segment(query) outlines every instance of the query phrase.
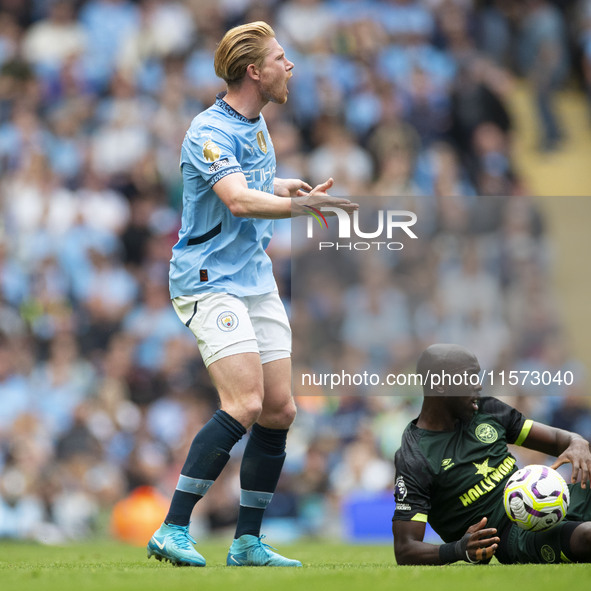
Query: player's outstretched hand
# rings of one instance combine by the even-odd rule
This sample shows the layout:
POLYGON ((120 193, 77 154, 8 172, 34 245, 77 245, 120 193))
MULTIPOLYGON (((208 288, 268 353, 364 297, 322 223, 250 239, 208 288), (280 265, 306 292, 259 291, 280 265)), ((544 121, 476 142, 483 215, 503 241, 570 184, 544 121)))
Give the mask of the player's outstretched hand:
POLYGON ((587 488, 587 484, 591 477, 591 452, 589 442, 581 437, 573 437, 570 442, 569 446, 561 453, 550 468, 556 469, 561 465, 568 463, 572 463, 572 469, 571 482, 574 483, 581 479, 581 488, 587 488))
POLYGON ((274 195, 281 197, 294 197, 304 195, 308 192, 313 190, 309 184, 299 179, 283 179, 275 177, 274 182, 274 195))
POLYGON ((480 562, 490 560, 498 547, 500 542, 500 538, 496 536, 497 532, 496 528, 485 528, 488 519, 484 516, 479 522, 469 527, 466 532, 462 540, 466 545, 466 555, 470 562, 480 562))
MULTIPOLYGON (((326 181, 316 186, 307 194, 302 191, 297 192, 299 196, 292 200, 292 215, 301 215, 309 213, 307 208, 312 207, 318 209, 322 207, 337 207, 348 213, 352 213, 359 209, 359 204, 354 203, 347 199, 330 196, 327 192, 334 184, 334 180, 330 178, 326 181)), ((329 211, 326 215, 332 215, 329 211)))

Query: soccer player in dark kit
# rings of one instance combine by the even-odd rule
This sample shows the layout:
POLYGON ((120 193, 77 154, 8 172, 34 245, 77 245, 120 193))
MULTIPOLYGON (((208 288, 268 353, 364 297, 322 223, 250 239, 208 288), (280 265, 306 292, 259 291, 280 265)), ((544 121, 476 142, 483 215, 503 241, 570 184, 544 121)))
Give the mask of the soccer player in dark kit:
POLYGON ((308 207, 336 206, 350 213, 359 206, 325 193, 333 184, 332 178, 314 188, 299 179, 276 179, 275 153, 261 110, 268 102, 285 103, 294 64, 288 60, 272 29, 264 21, 237 26, 226 33, 217 48, 214 59, 215 73, 227 83, 227 93, 221 93, 213 105, 193 120, 182 145, 183 206, 182 225, 170 265, 170 295, 179 318, 195 334, 202 358, 220 398, 221 407, 195 437, 181 472, 165 521, 148 542, 148 555, 182 566, 205 566, 205 558, 194 548, 188 525, 194 507, 212 485, 228 461, 232 447, 251 429, 240 469, 240 510, 234 539, 227 557, 227 566, 302 566, 299 561, 283 557, 262 541, 260 530, 265 509, 270 503, 284 463, 287 432, 297 413, 291 391, 291 329, 277 289, 270 259, 265 250, 271 238, 274 219, 306 214, 308 207))
POLYGON ((591 473, 591 454, 588 441, 578 435, 526 419, 520 412, 495 398, 482 396, 479 380, 469 378, 479 374, 481 369, 477 359, 470 351, 458 345, 436 344, 426 349, 418 359, 417 372, 422 378, 424 397, 420 415, 405 428, 400 449, 395 454, 395 491, 396 507, 393 519, 394 551, 399 565, 446 564, 462 560, 473 563, 489 562, 494 554, 501 563, 591 562, 591 492, 589 488, 591 473), (517 470, 515 459, 508 451, 508 442, 558 457, 552 468, 567 463, 572 463, 571 499, 565 520, 545 532, 532 532, 521 529, 506 516, 503 503, 503 490, 508 478, 517 470), (423 542, 427 521, 445 542, 442 546, 423 542), (461 385, 442 380, 444 372, 449 376, 462 376, 461 385), (440 376, 436 381, 429 378, 434 375, 440 376))

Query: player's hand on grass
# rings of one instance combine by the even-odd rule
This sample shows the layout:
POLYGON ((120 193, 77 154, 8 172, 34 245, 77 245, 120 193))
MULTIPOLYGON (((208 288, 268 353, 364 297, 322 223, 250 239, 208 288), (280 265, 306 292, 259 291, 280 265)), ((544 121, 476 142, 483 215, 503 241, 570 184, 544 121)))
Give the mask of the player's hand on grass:
POLYGON ((484 516, 479 522, 469 527, 466 532, 461 541, 465 548, 466 556, 469 562, 480 562, 490 560, 498 547, 500 542, 500 538, 496 536, 497 532, 496 528, 485 528, 488 519, 484 516))
MULTIPOLYGON (((303 191, 298 192, 299 196, 293 199, 293 204, 292 211, 294 215, 300 215, 308 213, 307 208, 312 207, 318 209, 324 207, 336 207, 350 214, 359 209, 359 204, 352 202, 348 199, 330 196, 327 192, 334 184, 334 180, 330 178, 326 181, 316 186, 307 194, 303 191)), ((322 212, 326 215, 336 215, 332 212, 322 212)))
POLYGON ((572 469, 571 482, 574 483, 581 479, 581 488, 586 488, 591 476, 591 454, 589 442, 581 437, 572 437, 569 445, 558 457, 550 468, 556 469, 563 464, 572 463, 572 469))

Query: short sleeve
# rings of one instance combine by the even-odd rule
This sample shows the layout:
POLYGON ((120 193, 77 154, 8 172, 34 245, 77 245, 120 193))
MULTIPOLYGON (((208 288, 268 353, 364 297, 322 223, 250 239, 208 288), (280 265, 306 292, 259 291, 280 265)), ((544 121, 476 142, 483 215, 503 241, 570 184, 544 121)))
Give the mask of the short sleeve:
POLYGON ((237 172, 242 172, 242 168, 237 159, 235 142, 229 135, 218 129, 208 126, 204 126, 196 129, 191 128, 187 133, 183 142, 181 153, 181 168, 187 164, 191 165, 210 187, 229 174, 237 172))
POLYGON ((431 490, 432 474, 420 453, 409 453, 399 449, 395 456, 395 487, 394 494, 396 505, 393 520, 426 522, 431 508, 431 490))
POLYGON ((513 444, 521 445, 527 436, 532 424, 532 420, 527 420, 523 414, 511 406, 495 398, 490 397, 483 400, 482 411, 494 417, 505 429, 507 442, 513 444))

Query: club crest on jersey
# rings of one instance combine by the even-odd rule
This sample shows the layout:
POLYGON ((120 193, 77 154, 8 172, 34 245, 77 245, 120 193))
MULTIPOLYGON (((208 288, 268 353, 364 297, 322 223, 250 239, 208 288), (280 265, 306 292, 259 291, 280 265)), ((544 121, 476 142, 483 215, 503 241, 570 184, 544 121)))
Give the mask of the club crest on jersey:
POLYGON ((207 162, 213 162, 220 158, 221 153, 221 149, 211 140, 207 140, 203 146, 203 155, 207 162))
POLYGON ((498 433, 496 429, 490 425, 486 423, 482 423, 476 427, 475 432, 476 437, 483 443, 491 443, 495 442, 498 438, 498 433))
POLYGON ((257 142, 259 146, 259 147, 264 154, 266 154, 268 150, 267 148, 267 144, 265 139, 263 131, 259 131, 257 134, 257 142))
POLYGON ((239 322, 236 314, 230 311, 225 311, 220 314, 217 319, 217 325, 219 329, 225 332, 229 332, 235 330, 237 327, 239 322))

